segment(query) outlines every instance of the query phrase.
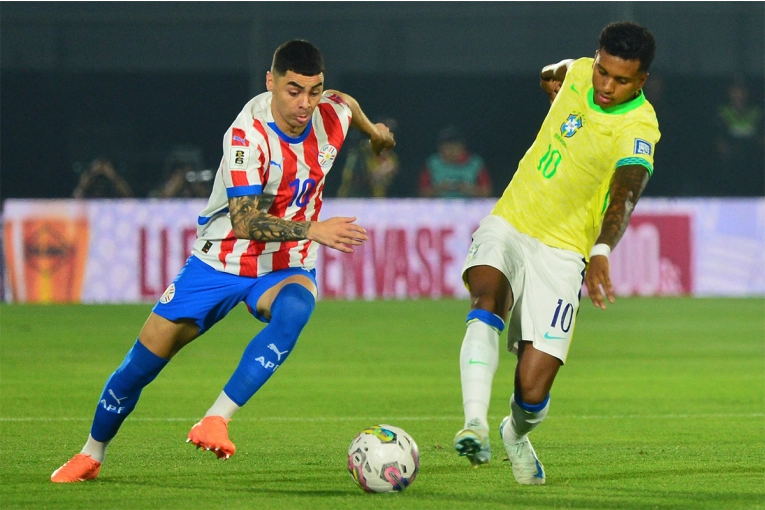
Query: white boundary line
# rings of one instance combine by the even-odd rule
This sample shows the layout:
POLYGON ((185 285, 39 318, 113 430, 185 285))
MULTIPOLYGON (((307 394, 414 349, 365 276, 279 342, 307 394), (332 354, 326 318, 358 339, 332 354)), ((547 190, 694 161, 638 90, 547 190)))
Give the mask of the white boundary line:
MULTIPOLYGON (((400 416, 396 417, 358 417, 273 417, 251 418, 237 418, 236 422, 343 422, 356 421, 382 423, 408 421, 420 422, 435 421, 463 421, 463 416, 413 417, 400 416)), ((716 414, 680 414, 622 415, 563 415, 549 416, 553 420, 612 420, 635 419, 694 419, 717 418, 730 418, 731 414, 720 413, 716 414)), ((91 421, 92 417, 0 417, 0 422, 70 422, 91 421)), ((170 417, 163 418, 158 417, 131 417, 130 421, 149 422, 197 422, 200 417, 192 418, 170 417)), ((736 414, 736 419, 747 418, 760 418, 765 417, 765 413, 736 414)))

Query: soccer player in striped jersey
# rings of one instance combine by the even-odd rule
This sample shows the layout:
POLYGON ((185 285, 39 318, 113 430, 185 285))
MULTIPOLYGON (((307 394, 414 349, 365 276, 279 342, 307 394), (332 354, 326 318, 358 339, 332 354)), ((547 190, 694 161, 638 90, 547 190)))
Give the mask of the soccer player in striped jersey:
POLYGON ((348 253, 367 239, 365 231, 351 216, 319 220, 325 179, 351 126, 368 136, 374 153, 394 148, 394 137, 384 124, 372 124, 352 96, 324 89, 324 63, 320 51, 307 41, 292 40, 276 49, 271 69, 266 76, 267 91, 248 102, 224 136, 222 158, 208 203, 198 218, 198 236, 186 265, 159 300, 120 367, 108 378, 97 406, 89 437, 82 451, 51 475, 52 482, 74 482, 94 479, 98 475, 108 445, 137 402, 141 392, 180 349, 207 331, 241 301, 257 319, 267 324, 247 346, 236 370, 202 420, 193 426, 186 440, 227 460, 236 450, 228 435, 228 421, 249 400, 287 358, 314 309, 317 289, 314 265, 319 244, 348 253))
POLYGON ((546 417, 550 404, 550 389, 561 365, 566 362, 584 281, 594 305, 605 310, 605 301, 614 302, 608 256, 627 228, 632 211, 653 171, 654 148, 660 137, 655 113, 642 92, 655 51, 655 40, 647 29, 629 22, 608 24, 602 31, 595 57, 564 61, 543 68, 540 80, 552 103, 535 141, 518 165, 518 169, 490 215, 481 220, 465 262, 463 278, 471 293, 471 309, 460 354, 460 365, 465 423, 454 439, 455 449, 475 466, 490 461, 487 416, 493 377, 498 364, 498 338, 508 322, 508 347, 518 355, 509 415, 500 423, 500 433, 518 483, 545 484, 545 473, 527 436, 546 417))

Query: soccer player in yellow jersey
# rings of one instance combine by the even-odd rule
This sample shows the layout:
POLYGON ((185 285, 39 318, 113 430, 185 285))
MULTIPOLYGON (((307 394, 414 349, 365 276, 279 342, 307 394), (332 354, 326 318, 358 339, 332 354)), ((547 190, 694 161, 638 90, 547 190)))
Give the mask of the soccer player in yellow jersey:
POLYGON ((460 354, 460 364, 465 424, 454 440, 455 449, 475 466, 490 461, 487 417, 493 376, 497 368, 499 336, 508 323, 508 347, 518 355, 509 415, 500 424, 500 433, 517 481, 523 484, 545 484, 545 472, 527 436, 546 416, 550 405, 550 390, 559 368, 566 360, 575 325, 582 284, 586 283, 593 304, 605 310, 607 301, 614 302, 609 273, 609 255, 625 231, 633 209, 653 171, 654 150, 660 136, 654 110, 642 92, 655 51, 655 40, 648 30, 631 22, 612 23, 603 29, 594 58, 566 60, 542 69, 541 86, 550 97, 552 105, 534 142, 520 162, 517 171, 490 215, 484 218, 475 234, 462 274, 471 296, 471 309, 460 354))

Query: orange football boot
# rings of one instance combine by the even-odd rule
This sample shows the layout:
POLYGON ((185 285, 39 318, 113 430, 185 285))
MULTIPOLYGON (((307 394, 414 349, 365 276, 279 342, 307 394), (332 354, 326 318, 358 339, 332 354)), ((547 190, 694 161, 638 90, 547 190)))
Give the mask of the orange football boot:
POLYGON ((79 453, 58 469, 51 474, 51 481, 57 483, 66 483, 86 481, 95 479, 99 474, 101 463, 93 459, 90 455, 79 453))
POLYGON ((203 448, 208 451, 213 451, 219 459, 225 460, 231 457, 235 453, 236 449, 235 445, 231 442, 228 436, 227 424, 231 420, 227 420, 220 416, 207 416, 192 427, 187 437, 187 442, 191 442, 198 448, 203 448))

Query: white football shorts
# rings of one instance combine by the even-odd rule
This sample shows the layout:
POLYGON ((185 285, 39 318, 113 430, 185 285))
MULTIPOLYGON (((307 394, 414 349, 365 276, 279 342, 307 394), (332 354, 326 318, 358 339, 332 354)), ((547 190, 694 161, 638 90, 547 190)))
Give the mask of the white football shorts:
POLYGON ((572 338, 584 279, 585 261, 582 255, 572 251, 551 247, 528 235, 519 232, 504 219, 496 215, 489 215, 482 220, 473 236, 473 242, 469 250, 462 273, 464 281, 467 269, 480 265, 488 265, 501 271, 510 283, 514 299, 508 326, 508 350, 517 353, 518 341, 532 341, 535 348, 559 359, 565 363, 572 338))

